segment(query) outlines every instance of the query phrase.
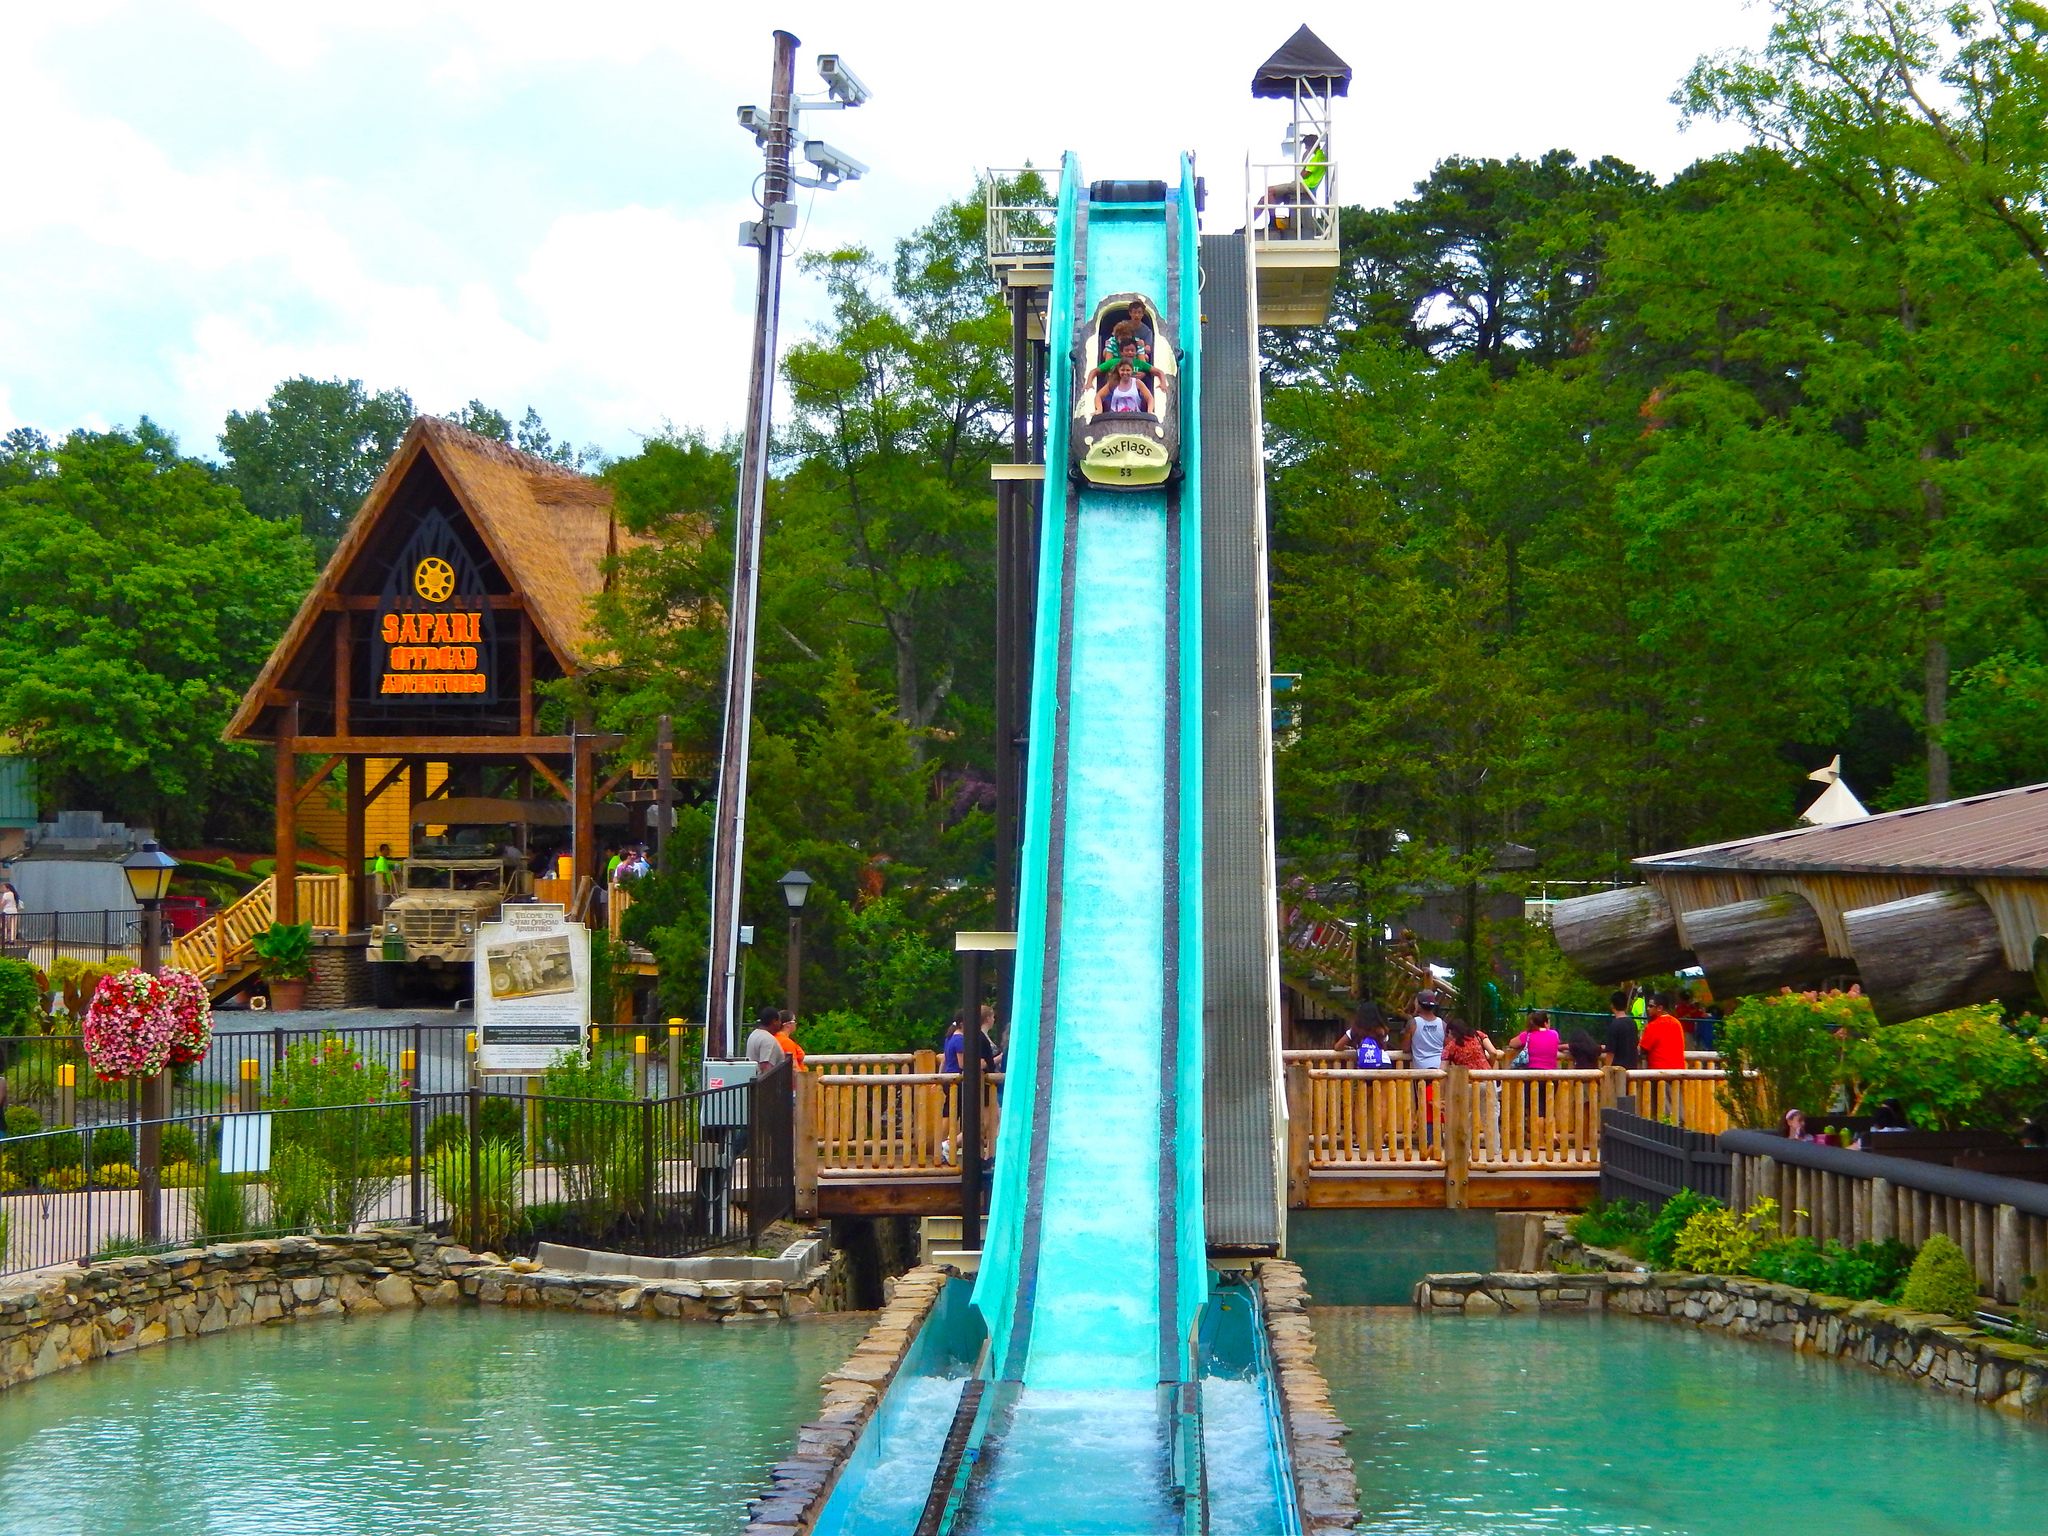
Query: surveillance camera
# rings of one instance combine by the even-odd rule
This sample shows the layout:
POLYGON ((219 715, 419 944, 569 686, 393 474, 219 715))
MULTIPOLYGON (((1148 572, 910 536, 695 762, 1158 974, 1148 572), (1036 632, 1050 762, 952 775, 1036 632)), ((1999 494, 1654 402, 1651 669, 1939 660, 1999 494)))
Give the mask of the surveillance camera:
POLYGON ((827 182, 858 180, 870 169, 866 164, 836 149, 821 139, 806 139, 803 148, 804 158, 818 170, 827 182))
POLYGON ((738 107, 736 115, 739 126, 753 134, 757 142, 765 146, 772 127, 772 116, 770 112, 752 104, 738 107))
POLYGON ((817 69, 827 86, 831 96, 849 106, 859 106, 869 98, 870 92, 837 55, 828 53, 818 56, 817 69))

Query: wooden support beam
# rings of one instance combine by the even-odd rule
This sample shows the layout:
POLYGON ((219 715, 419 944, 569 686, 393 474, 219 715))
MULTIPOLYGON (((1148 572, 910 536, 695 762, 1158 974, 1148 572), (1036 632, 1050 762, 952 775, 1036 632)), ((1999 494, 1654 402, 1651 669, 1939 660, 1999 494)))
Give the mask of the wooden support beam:
POLYGON ((1810 987, 1853 969, 1851 963, 1829 955, 1820 917, 1805 897, 1795 892, 1779 892, 1763 897, 1687 913, 1686 935, 1717 996, 1737 996, 1775 990, 1783 986, 1810 987))
MULTIPOLYGON (((321 603, 323 611, 375 612, 381 609, 384 598, 375 594, 330 594, 321 603)), ((525 602, 516 594, 489 594, 484 599, 485 606, 495 611, 525 611, 525 602)))
POLYGON ((594 795, 594 801, 602 801, 613 792, 630 772, 633 765, 629 762, 623 763, 598 785, 594 795))
POLYGON ((1959 1007, 2031 993, 2031 977, 2008 970, 1996 916, 1982 896, 1970 889, 1934 891, 1845 913, 1844 925, 1861 983, 1880 1021, 1893 1023, 1959 1007))
POLYGON ((274 921, 290 925, 298 921, 296 896, 297 852, 297 780, 295 739, 299 724, 299 704, 287 704, 279 716, 278 734, 274 746, 275 828, 274 921))
POLYGON ((368 802, 365 760, 359 758, 348 762, 346 769, 343 847, 344 875, 342 924, 345 932, 358 932, 367 922, 367 904, 364 898, 366 817, 368 802))
POLYGON ((535 726, 534 711, 534 633, 532 623, 523 609, 516 618, 518 629, 518 643, 517 647, 519 730, 522 735, 533 735, 535 726))
POLYGON ((353 619, 349 612, 345 610, 334 614, 333 663, 334 684, 333 717, 335 734, 345 736, 351 733, 350 708, 353 619))
POLYGON ((589 881, 593 889, 600 876, 600 863, 595 824, 595 737, 579 736, 575 739, 572 805, 574 862, 572 873, 577 882, 589 881))
POLYGON ((401 757, 382 776, 378 781, 367 790, 365 803, 374 803, 401 776, 406 773, 409 764, 407 760, 401 757))
POLYGON ((567 782, 539 757, 528 756, 525 760, 532 770, 540 775, 559 795, 564 802, 569 803, 574 799, 567 782))
POLYGON ((1558 902, 1551 910, 1551 931, 1561 950, 1579 971, 1597 983, 1610 983, 1677 970, 1693 963, 1693 957, 1680 941, 1674 914, 1662 895, 1653 887, 1643 885, 1558 902))
POLYGON ((294 804, 302 806, 312 791, 321 785, 344 760, 338 753, 327 757, 314 772, 297 787, 294 793, 294 804))
MULTIPOLYGON (((392 756, 410 755, 440 759, 471 756, 514 758, 529 755, 569 757, 573 749, 568 735, 477 735, 395 736, 295 736, 295 750, 307 753, 339 753, 347 755, 392 756)), ((595 751, 615 750, 626 742, 624 736, 615 732, 577 738, 595 751)), ((263 741, 263 737, 246 737, 251 741, 263 741)))

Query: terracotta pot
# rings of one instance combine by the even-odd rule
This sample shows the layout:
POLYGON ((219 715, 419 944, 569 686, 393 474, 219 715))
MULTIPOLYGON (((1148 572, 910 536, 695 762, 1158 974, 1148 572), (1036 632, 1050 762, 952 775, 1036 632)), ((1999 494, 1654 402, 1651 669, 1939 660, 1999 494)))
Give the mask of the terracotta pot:
POLYGON ((306 978, 291 979, 271 979, 267 984, 272 1011, 288 1012, 301 1010, 309 984, 306 978))

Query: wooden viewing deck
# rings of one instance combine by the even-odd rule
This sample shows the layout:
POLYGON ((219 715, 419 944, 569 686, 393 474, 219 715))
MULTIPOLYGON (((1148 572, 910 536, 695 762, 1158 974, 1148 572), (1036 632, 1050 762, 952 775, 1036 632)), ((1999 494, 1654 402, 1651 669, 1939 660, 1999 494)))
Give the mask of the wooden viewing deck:
MULTIPOLYGON (((1631 1095, 1641 1115, 1715 1134, 1728 1126, 1715 1092, 1722 1073, 1706 1067, 1674 1072, 1596 1071, 1356 1070, 1334 1052, 1290 1051, 1286 1056, 1288 1205, 1297 1208, 1543 1209, 1585 1206, 1598 1190, 1600 1111, 1631 1095)), ((796 1080, 796 1200, 802 1217, 959 1214, 958 1077, 938 1072, 936 1054, 813 1056, 796 1080)), ((1003 1075, 984 1079, 984 1147, 995 1148, 1003 1075)))

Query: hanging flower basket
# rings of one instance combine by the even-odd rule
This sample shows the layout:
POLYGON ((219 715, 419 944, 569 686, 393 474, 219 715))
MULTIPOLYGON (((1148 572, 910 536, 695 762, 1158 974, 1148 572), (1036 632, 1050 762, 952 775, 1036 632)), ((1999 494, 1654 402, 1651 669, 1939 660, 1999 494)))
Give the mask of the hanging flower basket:
POLYGON ((169 1004, 176 1030, 168 1058, 172 1065, 198 1063, 206 1058, 212 1043, 213 1019, 207 988, 197 975, 182 969, 167 967, 160 972, 159 981, 170 997, 169 1004))
POLYGON ((100 981, 82 1023, 83 1046, 89 1063, 102 1082, 153 1078, 172 1062, 202 1059, 211 1043, 211 1016, 202 985, 187 973, 168 970, 162 978, 137 971, 111 974, 100 981), (191 989, 197 989, 197 1007, 193 1003, 191 989))

